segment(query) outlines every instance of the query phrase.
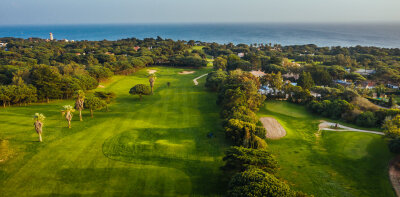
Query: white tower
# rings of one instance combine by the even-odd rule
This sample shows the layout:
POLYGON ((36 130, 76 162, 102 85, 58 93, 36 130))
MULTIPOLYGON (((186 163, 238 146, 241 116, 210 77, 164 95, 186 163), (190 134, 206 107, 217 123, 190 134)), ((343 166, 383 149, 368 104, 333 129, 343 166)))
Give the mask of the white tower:
POLYGON ((50 40, 53 41, 53 33, 50 33, 50 40))

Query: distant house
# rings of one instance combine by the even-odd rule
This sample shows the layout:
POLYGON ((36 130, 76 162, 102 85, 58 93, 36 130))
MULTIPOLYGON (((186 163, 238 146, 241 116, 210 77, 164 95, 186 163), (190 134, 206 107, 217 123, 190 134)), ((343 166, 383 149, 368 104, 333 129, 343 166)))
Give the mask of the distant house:
POLYGON ((282 77, 287 79, 290 78, 294 78, 296 80, 300 79, 299 78, 299 74, 289 73, 285 73, 287 74, 283 74, 282 77))
POLYGON ((375 82, 371 81, 367 81, 363 83, 362 82, 362 87, 366 89, 371 89, 375 88, 376 84, 375 82))
POLYGON ((0 47, 6 47, 7 43, 0 43, 0 47))
POLYGON ((238 53, 238 57, 242 58, 246 55, 244 53, 238 53))
POLYGON ((335 83, 338 84, 345 86, 351 85, 352 83, 347 81, 346 79, 344 80, 334 80, 335 83))
POLYGON ((318 98, 322 97, 321 96, 321 94, 311 91, 310 93, 313 97, 318 98))
POLYGON ((369 69, 359 69, 355 71, 356 73, 366 76, 366 75, 370 75, 375 73, 375 70, 369 69))
POLYGON ((75 53, 75 55, 80 56, 82 54, 80 53, 75 53))
POLYGON ((390 84, 387 84, 387 87, 393 89, 399 89, 399 86, 394 85, 390 84))
POLYGON ((114 53, 108 52, 104 53, 107 55, 114 55, 114 53))
POLYGON ((136 51, 137 51, 142 47, 136 46, 135 46, 134 49, 136 51))

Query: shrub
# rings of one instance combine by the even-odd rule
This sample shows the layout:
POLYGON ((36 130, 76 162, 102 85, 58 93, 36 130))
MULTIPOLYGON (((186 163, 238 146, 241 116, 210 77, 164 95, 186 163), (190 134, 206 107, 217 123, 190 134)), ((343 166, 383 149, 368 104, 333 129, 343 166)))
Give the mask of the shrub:
POLYGON ((392 153, 399 154, 400 152, 400 138, 397 138, 390 140, 388 145, 389 149, 392 153))
POLYGON ((252 149, 241 147, 234 146, 236 147, 232 147, 226 151, 226 155, 222 160, 226 162, 222 169, 227 172, 232 172, 236 173, 238 172, 242 172, 248 169, 256 167, 264 171, 272 174, 276 172, 278 168, 278 163, 274 156, 270 152, 266 150, 260 149, 261 150, 256 149, 252 149))
POLYGON ((259 196, 278 197, 293 196, 294 194, 290 189, 287 184, 279 180, 274 176, 259 169, 252 169, 237 174, 230 180, 229 187, 228 196, 237 197, 250 197, 259 196))
POLYGON ((377 119, 375 118, 374 113, 370 112, 371 111, 367 111, 362 113, 356 118, 356 124, 359 126, 368 127, 372 127, 376 126, 377 119))

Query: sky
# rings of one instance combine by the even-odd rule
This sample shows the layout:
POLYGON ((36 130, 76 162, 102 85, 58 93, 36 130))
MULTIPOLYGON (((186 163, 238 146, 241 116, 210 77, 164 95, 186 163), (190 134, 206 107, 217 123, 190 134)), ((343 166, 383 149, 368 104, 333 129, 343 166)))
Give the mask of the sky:
POLYGON ((93 24, 156 23, 216 23, 227 22, 231 23, 260 22, 295 23, 301 22, 308 23, 380 22, 400 22, 400 0, 0 0, 0 25, 37 24, 93 24))

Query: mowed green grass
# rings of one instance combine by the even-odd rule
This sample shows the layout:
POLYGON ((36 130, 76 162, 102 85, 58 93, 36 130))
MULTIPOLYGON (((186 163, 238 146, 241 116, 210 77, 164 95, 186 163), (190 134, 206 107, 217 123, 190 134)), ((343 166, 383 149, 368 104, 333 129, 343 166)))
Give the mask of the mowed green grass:
POLYGON ((183 75, 177 74, 184 69, 160 67, 151 67, 158 70, 154 95, 145 97, 140 102, 138 96, 128 95, 129 89, 139 83, 148 84, 146 68, 131 76, 116 76, 111 80, 102 84, 106 87, 98 90, 114 91, 117 95, 116 102, 110 106, 110 112, 96 111, 92 120, 87 110, 83 113, 84 121, 80 122, 77 112, 74 116, 71 129, 66 128, 67 124, 60 111, 64 104, 73 104, 73 101, 54 101, 49 104, 36 104, 31 106, 0 109, 0 137, 10 151, 8 160, 0 163, 0 196, 111 196, 219 196, 224 194, 226 183, 220 182, 222 158, 228 145, 221 130, 218 107, 215 103, 217 96, 204 90, 204 78, 199 80, 199 86, 194 86, 192 79, 210 71, 209 69, 196 70, 195 74, 183 75), (34 130, 32 117, 35 112, 43 113, 47 117, 43 133, 43 143, 37 143, 37 135, 34 130), (217 138, 210 139, 205 136, 212 131, 217 138), (171 87, 167 87, 167 82, 171 82, 171 87))
POLYGON ((393 155, 389 152, 386 144, 382 136, 373 134, 352 132, 336 132, 328 131, 318 132, 318 125, 321 118, 307 112, 304 107, 286 102, 280 101, 268 101, 259 113, 260 117, 267 116, 276 118, 283 126, 287 132, 287 136, 278 140, 268 140, 269 148, 277 157, 281 168, 278 176, 286 180, 294 188, 316 196, 369 196, 373 197, 382 196, 395 196, 388 177, 388 164, 393 155))

